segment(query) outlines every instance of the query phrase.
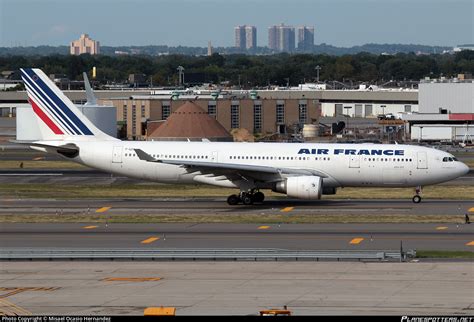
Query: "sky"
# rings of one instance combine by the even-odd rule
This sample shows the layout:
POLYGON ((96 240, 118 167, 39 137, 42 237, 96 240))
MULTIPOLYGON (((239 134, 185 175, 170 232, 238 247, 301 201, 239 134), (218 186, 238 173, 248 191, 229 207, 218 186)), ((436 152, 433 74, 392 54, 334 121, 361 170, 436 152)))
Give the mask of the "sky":
POLYGON ((133 45, 206 46, 209 40, 213 46, 234 46, 234 26, 245 24, 257 26, 257 46, 268 46, 268 27, 280 23, 296 26, 307 25, 315 27, 315 44, 325 43, 337 46, 347 47, 369 43, 391 43, 454 46, 459 44, 474 43, 474 0, 195 0, 0 0, 0 47, 51 45, 67 45, 85 32, 105 46, 133 45))

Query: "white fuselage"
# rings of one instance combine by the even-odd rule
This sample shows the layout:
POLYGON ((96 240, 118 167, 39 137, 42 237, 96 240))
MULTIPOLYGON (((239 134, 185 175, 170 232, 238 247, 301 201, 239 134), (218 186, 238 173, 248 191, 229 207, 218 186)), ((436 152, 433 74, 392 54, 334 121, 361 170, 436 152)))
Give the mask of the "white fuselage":
POLYGON ((412 187, 440 183, 454 179, 468 172, 468 167, 454 158, 451 154, 438 150, 424 147, 407 145, 351 144, 287 143, 225 143, 203 142, 171 142, 107 141, 81 142, 72 142, 79 147, 80 153, 74 160, 90 167, 125 176, 165 183, 203 183, 227 187, 237 187, 234 183, 224 178, 204 175, 198 171, 193 172, 181 166, 140 160, 133 149, 140 149, 159 160, 174 160, 267 166, 283 168, 312 169, 324 174, 323 187, 362 187, 369 186, 412 187))

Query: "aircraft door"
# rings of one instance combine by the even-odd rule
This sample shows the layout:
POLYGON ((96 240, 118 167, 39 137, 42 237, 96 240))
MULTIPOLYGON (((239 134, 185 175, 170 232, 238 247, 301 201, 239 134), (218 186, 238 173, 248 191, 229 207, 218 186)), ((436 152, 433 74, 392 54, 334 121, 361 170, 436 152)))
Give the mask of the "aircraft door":
POLYGON ((122 163, 122 146, 114 146, 113 148, 112 163, 122 163))
POLYGON ((360 168, 360 155, 350 155, 350 161, 349 168, 360 168))
POLYGON ((427 153, 425 152, 418 152, 417 155, 417 168, 420 169, 426 169, 428 168, 427 163, 427 153))
POLYGON ((218 162, 218 153, 217 151, 213 151, 211 155, 211 157, 210 161, 213 162, 218 162))

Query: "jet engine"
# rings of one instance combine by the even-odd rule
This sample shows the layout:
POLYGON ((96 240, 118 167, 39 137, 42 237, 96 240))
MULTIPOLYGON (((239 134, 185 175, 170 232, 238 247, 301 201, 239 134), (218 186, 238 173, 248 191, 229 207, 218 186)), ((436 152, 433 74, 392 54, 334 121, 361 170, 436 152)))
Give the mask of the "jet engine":
POLYGON ((276 192, 284 193, 290 197, 301 199, 305 199, 312 200, 321 198, 322 190, 322 178, 318 176, 296 176, 294 177, 289 177, 282 181, 276 183, 272 190, 276 192))

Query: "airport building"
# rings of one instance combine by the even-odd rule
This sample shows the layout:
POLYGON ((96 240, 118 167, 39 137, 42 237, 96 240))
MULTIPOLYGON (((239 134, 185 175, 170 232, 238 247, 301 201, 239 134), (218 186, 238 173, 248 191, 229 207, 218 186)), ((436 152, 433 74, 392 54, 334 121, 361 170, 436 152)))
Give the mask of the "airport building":
MULTIPOLYGON (((317 128, 311 130, 321 135, 320 127, 330 128, 332 124, 343 122, 347 124, 345 134, 350 136, 351 131, 358 133, 373 133, 383 141, 387 130, 394 130, 403 134, 397 137, 408 140, 467 141, 473 137, 474 110, 474 84, 469 75, 453 80, 424 80, 420 83, 419 90, 403 89, 381 89, 376 87, 362 88, 358 90, 329 90, 304 84, 297 88, 286 89, 244 91, 191 89, 182 91, 142 89, 112 90, 94 91, 101 105, 114 106, 116 111, 116 122, 120 131, 120 138, 147 140, 154 129, 187 102, 191 101, 216 121, 229 133, 237 129, 243 129, 252 135, 273 139, 280 134, 290 135, 296 132, 303 133, 305 125, 317 128), (381 121, 382 114, 391 119, 381 121)), ((8 92, 0 92, 0 112, 5 117, 15 116, 16 107, 28 106, 26 92, 8 92)), ((86 99, 83 91, 66 90, 65 94, 76 104, 84 104, 86 99)), ((355 135, 355 139, 362 139, 365 135, 355 135)), ((329 131, 329 135, 335 135, 335 132, 329 131)))
POLYGON ((317 100, 296 98, 284 98, 278 99, 251 97, 245 94, 239 97, 229 94, 220 94, 219 98, 208 95, 192 95, 182 95, 178 98, 171 99, 169 95, 135 95, 131 97, 115 98, 101 101, 103 104, 116 106, 117 112, 117 120, 121 125, 126 126, 126 137, 130 139, 145 140, 148 134, 147 128, 149 123, 165 120, 173 113, 190 100, 218 122, 226 131, 230 132, 235 129, 246 129, 249 133, 263 135, 284 134, 293 131, 292 127, 297 124, 306 124, 318 120, 320 113, 320 106, 317 100))
POLYGON ((464 74, 460 74, 456 79, 430 79, 422 80, 419 85, 419 113, 402 115, 402 119, 408 123, 406 130, 412 140, 428 141, 462 142, 467 144, 474 143, 474 82, 472 75, 464 74))

